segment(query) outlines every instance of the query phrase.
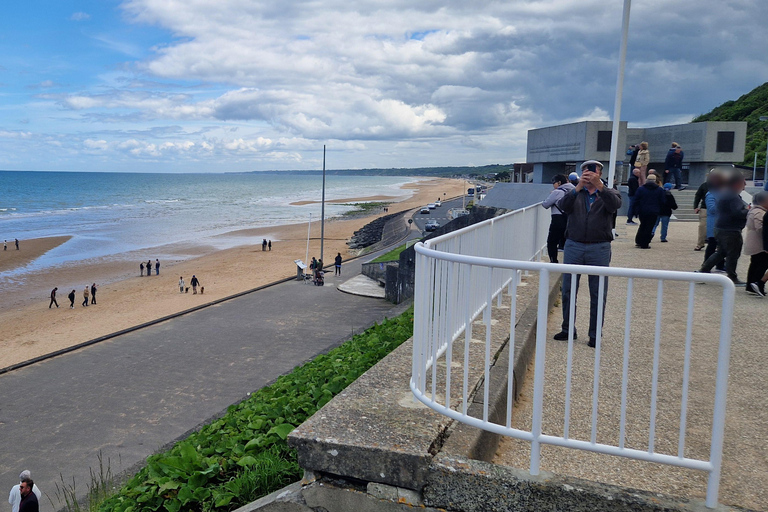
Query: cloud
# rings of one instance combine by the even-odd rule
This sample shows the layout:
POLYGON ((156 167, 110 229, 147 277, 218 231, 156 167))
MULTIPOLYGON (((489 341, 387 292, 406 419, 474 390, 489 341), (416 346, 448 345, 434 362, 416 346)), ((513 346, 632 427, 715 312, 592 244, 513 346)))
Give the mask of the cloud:
POLYGON ((75 21, 85 21, 90 19, 91 17, 90 15, 84 12, 75 12, 70 16, 70 20, 75 21))

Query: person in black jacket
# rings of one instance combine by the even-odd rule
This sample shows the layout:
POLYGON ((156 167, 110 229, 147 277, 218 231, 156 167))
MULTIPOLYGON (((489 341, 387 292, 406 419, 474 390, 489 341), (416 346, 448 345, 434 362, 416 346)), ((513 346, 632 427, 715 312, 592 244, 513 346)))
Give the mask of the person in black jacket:
POLYGON ((697 244, 694 249, 696 251, 700 251, 707 245, 707 222, 706 195, 709 190, 709 184, 706 179, 699 187, 696 192, 694 199, 694 211, 698 214, 699 218, 698 235, 697 244))
POLYGON ((33 491, 34 483, 31 478, 25 478, 21 481, 19 489, 21 496, 21 501, 19 505, 19 512, 39 512, 39 505, 37 497, 33 491))
MULTIPOLYGON (((563 257, 564 264, 603 266, 610 266, 612 234, 615 213, 621 207, 621 196, 618 191, 610 188, 601 180, 603 164, 594 160, 588 160, 581 165, 582 175, 575 188, 564 195, 557 204, 561 211, 568 215, 565 246, 563 257)), ((604 292, 602 304, 599 304, 599 285, 601 277, 596 275, 589 275, 588 280, 590 295, 589 346, 596 347, 598 308, 602 306, 603 322, 608 288, 608 279, 604 276, 604 292)), ((564 273, 562 277, 562 306, 563 320, 560 332, 554 335, 554 339, 562 341, 568 340, 572 320, 570 314, 571 288, 571 273, 564 273)), ((576 295, 581 274, 576 274, 576 295)), ((578 338, 574 324, 573 339, 578 338)))
POLYGON ((341 275, 342 258, 339 252, 337 255, 334 260, 335 270, 335 275, 341 275))
POLYGON ((739 195, 745 189, 745 179, 738 170, 731 170, 725 178, 725 186, 719 196, 716 204, 718 213, 714 234, 717 241, 717 250, 702 265, 698 272, 707 273, 718 263, 725 259, 725 267, 727 276, 738 286, 742 286, 746 284, 739 280, 736 272, 738 260, 743 246, 742 231, 746 224, 748 211, 747 206, 739 195))
POLYGON ((661 242, 667 242, 668 225, 672 214, 672 211, 677 209, 678 207, 676 200, 671 191, 672 187, 672 183, 666 183, 663 188, 665 192, 665 202, 662 208, 652 231, 652 237, 654 236, 657 228, 661 223, 661 242))
POLYGON ((76 292, 74 288, 68 295, 68 299, 70 300, 70 309, 74 309, 74 304, 76 296, 76 292))
POLYGON ((646 183, 641 187, 639 187, 635 195, 635 209, 640 221, 640 225, 637 231, 635 239, 636 246, 642 249, 650 249, 650 243, 653 237, 653 230, 661 210, 665 203, 665 191, 658 184, 657 178, 655 174, 649 174, 646 183))
POLYGON ((629 204, 627 212, 627 224, 633 225, 636 224, 633 220, 636 215, 634 207, 635 201, 635 196, 636 192, 639 187, 639 180, 637 174, 636 176, 633 171, 628 179, 628 190, 629 204))

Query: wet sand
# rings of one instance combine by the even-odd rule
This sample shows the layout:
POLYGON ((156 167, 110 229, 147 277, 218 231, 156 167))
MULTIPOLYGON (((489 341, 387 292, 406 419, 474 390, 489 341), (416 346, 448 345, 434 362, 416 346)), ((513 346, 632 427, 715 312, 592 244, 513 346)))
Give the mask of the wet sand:
MULTIPOLYGON (((91 262, 86 265, 70 265, 25 276, 24 285, 0 293, 0 368, 174 313, 297 274, 294 259, 305 259, 307 240, 307 223, 292 225, 240 230, 234 234, 253 238, 253 244, 217 251, 208 246, 181 245, 159 248, 158 252, 180 255, 177 260, 161 260, 160 276, 139 277, 139 262, 146 261, 149 250, 91 262), (205 288, 205 294, 179 293, 178 280, 182 275, 187 287, 194 273, 205 288), (83 308, 83 287, 94 282, 98 285, 97 304, 83 308), (57 287, 59 308, 48 309, 50 289, 57 287), (272 238, 272 251, 261 251, 261 239, 272 238), (66 295, 74 289, 76 293, 75 308, 71 310, 66 295)), ((416 208, 443 196, 454 197, 463 193, 464 182, 460 180, 426 179, 403 186, 414 191, 414 196, 389 205, 389 213, 416 208)), ((338 251, 346 259, 356 254, 348 250, 346 242, 354 231, 385 213, 381 212, 364 217, 325 221, 325 259, 330 262, 338 251)), ((0 269, 6 270, 26 264, 53 247, 65 242, 69 236, 34 240, 21 240, 21 251, 16 251, 11 243, 6 254, 0 254, 0 269), (16 260, 11 261, 10 254, 17 253, 16 260)), ((319 256, 320 222, 314 222, 311 229, 310 256, 319 256)), ((369 202, 373 200, 369 197, 356 200, 369 202)), ((356 202, 355 198, 343 202, 356 202)))

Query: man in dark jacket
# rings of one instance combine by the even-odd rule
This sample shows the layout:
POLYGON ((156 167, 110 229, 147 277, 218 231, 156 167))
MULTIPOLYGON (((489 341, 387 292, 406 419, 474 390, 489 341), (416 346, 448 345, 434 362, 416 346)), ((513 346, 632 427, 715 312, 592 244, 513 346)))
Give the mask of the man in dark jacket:
POLYGON ((34 492, 32 492, 34 484, 31 478, 25 478, 21 481, 19 489, 21 496, 21 501, 19 505, 19 512, 39 512, 39 505, 37 497, 34 492))
POLYGON ((639 187, 639 179, 634 173, 630 173, 630 177, 628 179, 628 190, 629 204, 627 212, 627 224, 633 225, 636 224, 632 219, 637 215, 634 208, 635 196, 636 192, 639 187))
POLYGON ((674 178, 675 182, 675 189, 680 190, 687 188, 682 186, 682 180, 681 176, 684 154, 681 147, 674 141, 665 159, 665 163, 664 184, 674 178))
POLYGON ((640 225, 637 231, 635 239, 636 246, 642 249, 650 249, 650 243, 653 237, 653 229, 665 203, 665 192, 658 184, 653 174, 649 174, 649 178, 643 186, 639 187, 635 195, 635 209, 640 221, 640 225))
MULTIPOLYGON (((565 195, 558 203, 559 209, 568 215, 566 241, 564 251, 564 264, 609 266, 611 258, 611 243, 613 239, 614 214, 621 207, 621 196, 618 191, 610 188, 601 180, 603 166, 599 161, 591 160, 581 164, 582 175, 576 187, 565 195)), ((603 300, 601 305, 598 296, 600 277, 591 274, 588 278, 590 298, 589 347, 596 347, 598 307, 601 307, 604 316, 607 293, 608 280, 605 276, 603 300)), ((557 340, 567 340, 569 336, 569 329, 575 319, 570 317, 571 283, 571 274, 566 272, 563 276, 562 293, 563 321, 561 331, 553 337, 557 340)), ((577 294, 580 275, 577 275, 575 294, 577 294)), ((574 325, 573 339, 577 339, 577 333, 574 325)))
POLYGON ((738 260, 743 245, 742 232, 746 224, 748 209, 746 203, 741 199, 740 194, 745 188, 745 181, 740 172, 733 170, 726 179, 726 184, 719 196, 717 202, 718 217, 715 225, 714 234, 717 241, 717 250, 702 265, 699 272, 709 273, 713 267, 724 259, 727 276, 738 286, 742 286, 746 284, 739 280, 736 272, 738 260))
POLYGON ((705 180, 698 188, 694 197, 694 211, 698 214, 699 220, 697 244, 693 250, 700 251, 706 246, 707 240, 707 213, 705 197, 709 189, 709 183, 705 180))
POLYGON ((652 231, 652 236, 654 236, 659 225, 661 225, 660 241, 666 243, 667 241, 668 228, 673 210, 677 210, 678 206, 675 198, 671 191, 672 185, 671 183, 666 183, 663 188, 665 192, 665 202, 662 208, 652 231))

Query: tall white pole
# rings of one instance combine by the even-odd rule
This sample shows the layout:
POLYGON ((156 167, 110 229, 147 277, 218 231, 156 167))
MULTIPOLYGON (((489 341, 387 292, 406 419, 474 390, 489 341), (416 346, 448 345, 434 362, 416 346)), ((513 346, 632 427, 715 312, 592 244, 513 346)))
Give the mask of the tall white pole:
POLYGON ((320 256, 320 260, 323 261, 324 243, 324 218, 325 196, 326 169, 326 147, 324 144, 323 151, 323 164, 322 187, 321 217, 321 241, 320 256))
POLYGON ((305 260, 304 260, 306 265, 309 265, 309 260, 308 256, 309 252, 310 237, 311 229, 311 221, 312 223, 311 216, 311 212, 309 215, 308 232, 306 253, 305 260))
POLYGON ((619 133, 624 76, 630 12, 631 0, 625 0, 623 9, 622 36, 620 47, 619 62, 615 101, 613 112, 613 121, 611 145, 608 179, 608 186, 613 187, 616 169, 616 163, 618 151, 619 133))

